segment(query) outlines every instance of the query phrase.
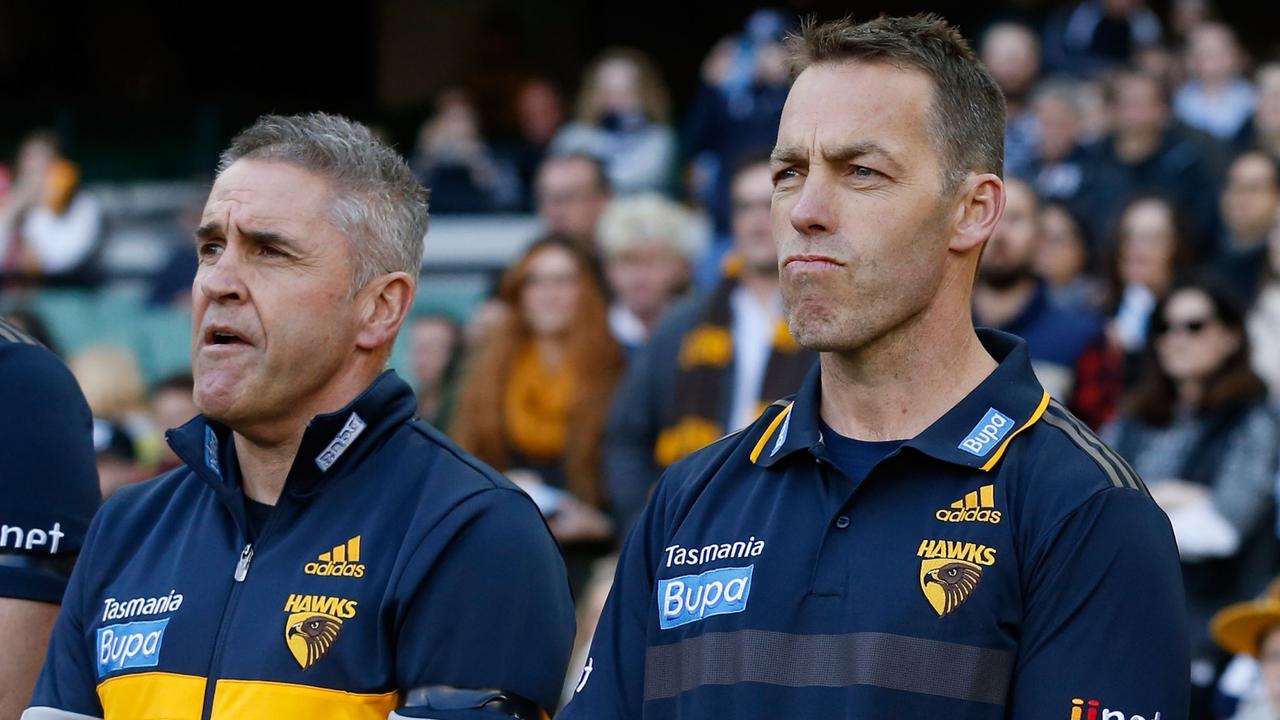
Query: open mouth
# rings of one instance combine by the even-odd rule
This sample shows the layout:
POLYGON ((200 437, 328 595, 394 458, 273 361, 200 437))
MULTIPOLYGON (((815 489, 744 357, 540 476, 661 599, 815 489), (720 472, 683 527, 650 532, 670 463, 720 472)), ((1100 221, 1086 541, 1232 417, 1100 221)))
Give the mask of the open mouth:
POLYGON ((206 345, 224 345, 247 344, 249 343, 234 332, 226 330, 210 330, 206 332, 205 341, 206 345))

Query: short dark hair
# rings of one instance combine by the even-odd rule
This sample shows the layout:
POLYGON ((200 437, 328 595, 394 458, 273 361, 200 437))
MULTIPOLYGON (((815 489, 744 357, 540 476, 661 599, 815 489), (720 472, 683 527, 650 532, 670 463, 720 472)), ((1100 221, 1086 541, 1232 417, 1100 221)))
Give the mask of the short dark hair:
POLYGON ((548 155, 543 161, 539 169, 553 163, 568 162, 579 162, 586 163, 592 170, 599 191, 607 194, 612 192, 612 186, 604 163, 599 157, 583 151, 572 151, 574 152, 555 153, 548 155))
POLYGON ((934 91, 927 124, 936 149, 943 155, 944 185, 950 191, 971 171, 1003 174, 1006 101, 1001 89, 956 28, 934 13, 905 17, 882 17, 859 24, 850 17, 821 24, 809 17, 787 41, 792 71, 796 75, 813 64, 852 61, 878 62, 923 72, 933 81, 934 91))

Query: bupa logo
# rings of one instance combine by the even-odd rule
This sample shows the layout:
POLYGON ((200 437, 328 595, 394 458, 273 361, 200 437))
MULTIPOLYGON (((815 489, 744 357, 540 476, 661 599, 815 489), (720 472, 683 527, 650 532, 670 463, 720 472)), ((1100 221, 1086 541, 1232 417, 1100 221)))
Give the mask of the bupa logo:
MULTIPOLYGON (((1123 711, 1102 708, 1099 700, 1093 699, 1086 701, 1080 698, 1074 698, 1072 702, 1070 720, 1149 720, 1141 715, 1129 715, 1123 711)), ((1150 719, 1151 720, 1161 720, 1161 714, 1158 710, 1150 719)))
POLYGON ((99 679, 111 672, 132 668, 157 666, 165 632, 169 619, 133 622, 102 627, 97 630, 97 672, 99 679))
POLYGON ((750 592, 754 565, 743 567, 734 567, 712 570, 696 575, 689 575, 659 581, 658 592, 661 629, 670 629, 717 615, 743 612, 746 608, 750 592))
POLYGON ((983 418, 959 445, 959 449, 979 457, 984 457, 991 452, 1010 431, 1013 427, 1013 420, 994 408, 990 408, 983 418))

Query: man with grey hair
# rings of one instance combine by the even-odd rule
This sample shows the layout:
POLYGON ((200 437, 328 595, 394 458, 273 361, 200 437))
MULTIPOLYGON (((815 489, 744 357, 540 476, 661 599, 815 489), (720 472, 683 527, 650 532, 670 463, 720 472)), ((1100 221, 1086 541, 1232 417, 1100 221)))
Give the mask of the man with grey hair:
POLYGON ((1179 562, 1169 524, 1135 474, 1041 388, 1020 338, 972 326, 971 297, 980 254, 1006 206, 1002 169, 1004 106, 1001 91, 956 30, 934 15, 806 25, 789 43, 797 73, 783 112, 773 156, 771 220, 786 317, 796 344, 820 355, 795 396, 775 403, 748 427, 682 459, 667 470, 628 539, 574 697, 560 720, 637 720, 641 718, 964 718, 972 720, 1187 718, 1188 659, 1179 562))
POLYGON ((185 465, 152 481, 118 492, 93 520, 26 720, 120 717, 248 718, 331 717, 535 718, 554 708, 574 636, 573 610, 563 563, 542 518, 528 496, 417 418, 411 389, 384 366, 414 297, 427 222, 426 194, 398 155, 358 124, 334 115, 263 116, 225 151, 195 239, 199 263, 192 291, 194 400, 201 414, 165 437, 185 465))

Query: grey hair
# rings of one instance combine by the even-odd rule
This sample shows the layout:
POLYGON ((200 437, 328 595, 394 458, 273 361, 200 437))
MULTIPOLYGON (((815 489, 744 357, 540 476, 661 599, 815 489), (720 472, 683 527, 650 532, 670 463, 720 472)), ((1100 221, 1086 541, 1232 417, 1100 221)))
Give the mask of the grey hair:
POLYGON ((221 154, 217 170, 219 175, 240 159, 279 161, 322 175, 332 183, 334 195, 330 221, 349 239, 353 269, 352 295, 382 273, 405 271, 416 282, 420 271, 428 222, 427 191, 416 179, 399 153, 376 138, 367 126, 335 114, 311 113, 291 116, 265 115, 234 137, 227 149, 221 154))

